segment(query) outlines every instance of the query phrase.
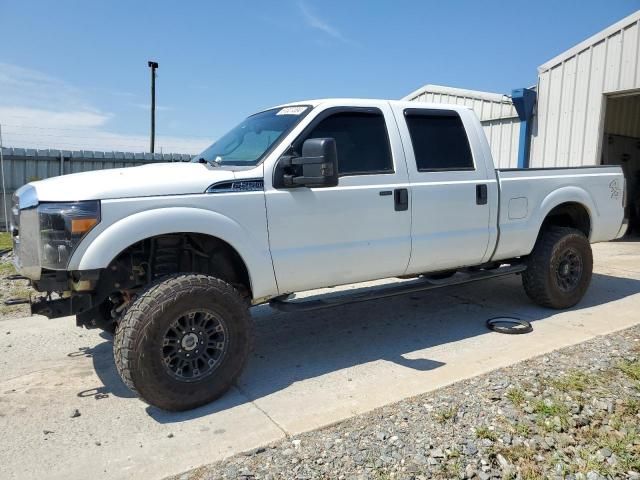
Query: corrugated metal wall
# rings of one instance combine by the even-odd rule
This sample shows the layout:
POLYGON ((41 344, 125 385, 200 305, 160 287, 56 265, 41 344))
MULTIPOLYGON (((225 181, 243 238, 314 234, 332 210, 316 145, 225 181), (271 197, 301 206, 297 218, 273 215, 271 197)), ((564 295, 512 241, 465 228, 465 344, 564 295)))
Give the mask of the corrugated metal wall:
POLYGON ((494 163, 496 168, 516 168, 518 163, 518 152, 520 128, 520 122, 517 117, 505 119, 488 121, 482 122, 483 127, 491 148, 494 163))
POLYGON ((541 66, 539 72, 537 112, 532 135, 530 166, 537 167, 595 165, 600 163, 600 148, 603 132, 605 95, 616 92, 640 89, 640 10, 541 66))
POLYGON ((520 124, 516 111, 509 97, 499 94, 454 88, 435 85, 426 85, 426 86, 408 95, 404 100, 426 102, 464 105, 472 108, 481 121, 486 135, 489 142, 496 167, 503 168, 513 168, 517 166, 520 124))
MULTIPOLYGON (((3 148, 3 170, 6 193, 5 199, 2 198, 2 194, 0 190, 0 200, 7 202, 7 207, 11 208, 11 196, 16 189, 29 182, 65 174, 94 170, 135 166, 148 163, 163 162, 188 161, 192 156, 183 154, 162 154, 115 152, 42 150, 14 148, 3 148)), ((4 229, 5 224, 4 211, 4 202, 0 206, 0 226, 4 229)))

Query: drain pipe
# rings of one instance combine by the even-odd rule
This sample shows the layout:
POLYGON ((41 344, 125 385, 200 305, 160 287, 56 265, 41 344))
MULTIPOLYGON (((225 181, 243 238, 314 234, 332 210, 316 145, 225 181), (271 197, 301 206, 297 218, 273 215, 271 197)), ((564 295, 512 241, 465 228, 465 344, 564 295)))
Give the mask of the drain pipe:
POLYGON ((518 155, 518 168, 529 168, 529 157, 533 116, 534 109, 537 95, 535 89, 524 88, 512 90, 512 100, 521 122, 520 127, 520 131, 518 155))

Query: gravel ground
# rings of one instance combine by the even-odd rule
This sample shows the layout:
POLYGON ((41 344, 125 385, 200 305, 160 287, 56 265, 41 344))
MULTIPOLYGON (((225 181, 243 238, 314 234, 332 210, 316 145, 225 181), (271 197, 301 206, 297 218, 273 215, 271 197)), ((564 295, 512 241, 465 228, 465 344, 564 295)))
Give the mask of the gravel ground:
POLYGON ((27 298, 33 291, 29 286, 29 282, 25 280, 9 281, 6 277, 15 273, 12 262, 12 253, 10 252, 0 256, 0 320, 10 318, 14 318, 25 317, 30 315, 29 305, 22 304, 18 305, 4 305, 5 300, 16 298, 27 298))
POLYGON ((230 479, 384 479, 473 478, 485 480, 496 478, 519 479, 596 479, 613 478, 640 479, 640 325, 539 357, 388 406, 323 429, 302 434, 171 478, 175 480, 230 479))

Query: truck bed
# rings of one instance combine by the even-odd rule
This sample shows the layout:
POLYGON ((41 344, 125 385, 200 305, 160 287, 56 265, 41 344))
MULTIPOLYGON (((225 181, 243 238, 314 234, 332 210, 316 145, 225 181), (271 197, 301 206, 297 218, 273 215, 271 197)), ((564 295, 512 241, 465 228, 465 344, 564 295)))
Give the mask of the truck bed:
POLYGON ((513 257, 532 250, 536 240, 538 231, 536 226, 541 224, 553 207, 562 204, 570 205, 579 202, 587 209, 589 238, 592 243, 609 240, 618 236, 625 212, 619 207, 623 201, 624 179, 622 169, 617 166, 592 166, 588 167, 506 169, 496 169, 496 176, 499 183, 499 238, 493 259, 498 260, 513 257))

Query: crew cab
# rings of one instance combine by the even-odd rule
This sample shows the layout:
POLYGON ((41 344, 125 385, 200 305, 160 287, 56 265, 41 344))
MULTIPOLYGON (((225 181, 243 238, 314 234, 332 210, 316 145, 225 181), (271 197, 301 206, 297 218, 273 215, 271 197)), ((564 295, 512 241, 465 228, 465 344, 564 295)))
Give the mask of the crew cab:
POLYGON ((32 311, 53 318, 75 314, 79 326, 114 331, 114 357, 123 381, 148 403, 169 410, 190 409, 216 399, 226 391, 242 371, 252 344, 250 306, 266 303, 283 310, 304 310, 513 274, 522 274, 524 288, 532 301, 549 308, 568 308, 580 301, 589 285, 593 267, 590 243, 615 239, 625 234, 625 180, 618 166, 553 169, 496 169, 481 124, 472 111, 464 106, 363 99, 327 99, 283 105, 253 114, 189 162, 153 164, 139 167, 80 173, 26 184, 14 196, 12 224, 16 268, 44 295, 32 301, 32 311), (294 292, 395 277, 404 279, 350 296, 297 300, 294 292))

